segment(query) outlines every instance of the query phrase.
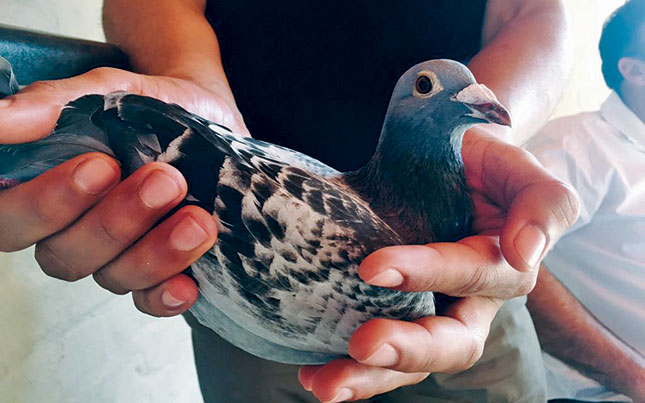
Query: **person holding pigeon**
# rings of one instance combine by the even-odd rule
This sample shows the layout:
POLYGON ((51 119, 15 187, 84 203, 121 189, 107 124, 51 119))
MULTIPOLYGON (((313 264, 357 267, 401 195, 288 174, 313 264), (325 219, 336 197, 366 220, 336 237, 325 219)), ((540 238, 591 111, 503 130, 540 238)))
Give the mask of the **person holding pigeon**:
MULTIPOLYGON (((577 202, 570 188, 543 170, 529 155, 502 140, 522 141, 540 125, 557 101, 568 67, 567 26, 561 1, 526 2, 517 0, 406 2, 327 2, 314 5, 288 1, 282 8, 266 2, 231 3, 195 1, 105 1, 106 36, 127 52, 136 73, 101 68, 72 79, 35 83, 16 95, 0 101, 0 143, 33 141, 51 132, 62 105, 82 95, 120 90, 148 95, 182 105, 190 111, 242 133, 297 149, 334 167, 348 171, 362 165, 373 151, 391 91, 399 75, 416 62, 439 57, 466 60, 478 81, 490 87, 513 115, 514 130, 475 127, 464 136, 462 153, 467 184, 474 203, 474 235, 455 242, 384 248, 365 259, 359 270, 362 279, 373 285, 408 291, 432 290, 460 298, 441 315, 408 322, 375 320, 362 325, 349 342, 350 359, 337 359, 321 367, 294 367, 260 360, 233 348, 187 316, 194 330, 195 352, 204 398, 208 401, 283 401, 312 399, 310 394, 297 387, 296 378, 321 401, 357 400, 383 394, 394 401, 421 401, 446 396, 495 401, 541 401, 544 397, 544 380, 538 344, 522 298, 533 287, 540 258, 577 217, 577 202), (428 376, 430 372, 459 373, 455 375, 428 376)), ((184 207, 161 224, 153 226, 186 196, 186 181, 175 168, 162 163, 147 164, 121 183, 117 164, 106 155, 88 154, 71 160, 29 182, 0 193, 0 250, 10 251, 36 244, 36 257, 46 274, 71 281, 93 274, 98 284, 120 295, 131 291, 137 308, 158 317, 183 313, 197 300, 197 285, 182 271, 213 246, 217 236, 215 222, 208 212, 193 206, 184 207)))

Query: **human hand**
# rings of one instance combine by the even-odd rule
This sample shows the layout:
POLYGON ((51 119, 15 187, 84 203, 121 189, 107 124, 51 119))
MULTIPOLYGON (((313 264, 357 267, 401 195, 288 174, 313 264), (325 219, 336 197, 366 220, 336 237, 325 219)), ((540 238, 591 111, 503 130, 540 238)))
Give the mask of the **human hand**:
POLYGON ((507 144, 476 127, 465 136, 462 153, 467 181, 474 204, 474 235, 453 243, 435 243, 422 246, 395 246, 376 251, 363 261, 359 269, 360 277, 370 284, 407 291, 434 291, 462 298, 450 306, 442 316, 427 317, 411 322, 377 318, 366 323, 355 332, 349 343, 349 353, 352 359, 339 359, 322 366, 301 367, 299 379, 303 387, 325 402, 363 399, 422 381, 432 372, 459 372, 473 366, 482 354, 492 320, 506 299, 528 294, 535 285, 539 262, 553 243, 576 220, 579 208, 577 198, 571 189, 545 171, 531 155, 520 149, 507 144))
MULTIPOLYGON (((641 371, 640 373, 636 375, 633 379, 634 384, 628 394, 628 396, 635 402, 645 402, 645 371, 641 371)), ((645 357, 642 357, 644 361, 645 357)))
MULTIPOLYGON (((146 165, 121 182, 118 164, 106 155, 93 153, 80 156, 56 167, 31 181, 0 192, 0 251, 15 251, 36 244, 36 259, 47 275, 73 282, 92 274, 99 285, 117 294, 133 291, 134 304, 142 311, 157 316, 177 315, 190 307, 198 297, 195 282, 181 272, 213 245, 217 235, 216 224, 209 213, 194 206, 184 207, 160 224, 156 223, 182 201, 188 186, 179 171, 167 164, 155 163, 146 165)), ((151 77, 109 68, 100 68, 80 76, 64 80, 34 83, 14 96, 0 100, 0 143, 14 143, 38 140, 51 132, 62 107, 70 101, 88 93, 104 94, 118 90, 147 95, 179 104, 193 112, 229 127, 235 131, 249 134, 229 92, 213 88, 207 89, 191 81, 168 77, 151 77)))

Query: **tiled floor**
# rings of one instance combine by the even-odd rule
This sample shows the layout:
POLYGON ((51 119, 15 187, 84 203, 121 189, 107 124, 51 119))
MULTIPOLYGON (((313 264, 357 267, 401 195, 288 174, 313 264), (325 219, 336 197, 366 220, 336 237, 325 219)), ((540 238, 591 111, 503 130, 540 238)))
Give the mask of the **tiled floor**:
MULTIPOLYGON (((136 311, 129 296, 118 297, 101 290, 90 278, 71 284, 46 277, 36 265, 31 249, 20 253, 0 255, 0 402, 201 402, 193 361, 189 329, 182 318, 166 319, 151 318, 136 311)), ((100 23, 100 0, 0 0, 0 23, 29 27, 35 29, 102 41, 103 35, 100 23)))

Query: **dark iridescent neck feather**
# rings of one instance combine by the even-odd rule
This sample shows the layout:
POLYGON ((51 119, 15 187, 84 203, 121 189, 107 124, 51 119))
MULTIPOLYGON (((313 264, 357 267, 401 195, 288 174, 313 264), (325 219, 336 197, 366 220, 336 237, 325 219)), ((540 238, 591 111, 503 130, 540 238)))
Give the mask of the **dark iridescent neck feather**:
POLYGON ((395 135, 392 130, 403 130, 407 133, 416 128, 403 128, 399 125, 394 127, 386 124, 374 156, 365 166, 356 171, 345 174, 344 181, 369 202, 373 210, 409 243, 418 244, 441 241, 454 241, 471 233, 471 214, 472 204, 465 181, 461 151, 463 135, 468 126, 462 125, 454 129, 453 133, 439 136, 411 136, 407 137, 395 135))

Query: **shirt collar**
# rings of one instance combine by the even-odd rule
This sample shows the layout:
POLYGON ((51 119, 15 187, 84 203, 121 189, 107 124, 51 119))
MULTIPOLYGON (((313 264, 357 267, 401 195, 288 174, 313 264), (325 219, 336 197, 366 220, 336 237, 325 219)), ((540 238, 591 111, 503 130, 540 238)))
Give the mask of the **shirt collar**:
POLYGON ((616 92, 612 91, 610 95, 602 105, 600 111, 605 121, 618 130, 637 146, 640 150, 645 152, 645 125, 625 104, 616 92))

